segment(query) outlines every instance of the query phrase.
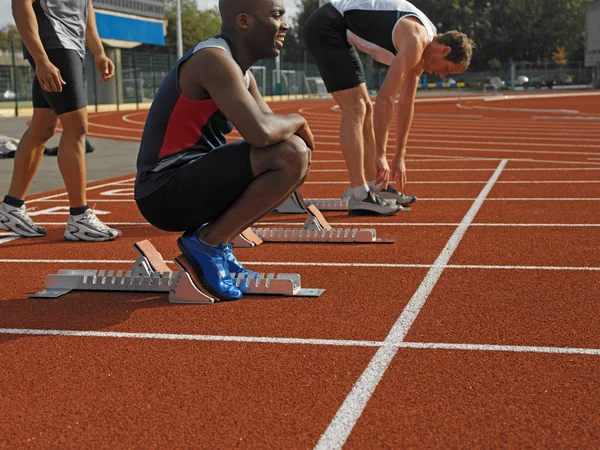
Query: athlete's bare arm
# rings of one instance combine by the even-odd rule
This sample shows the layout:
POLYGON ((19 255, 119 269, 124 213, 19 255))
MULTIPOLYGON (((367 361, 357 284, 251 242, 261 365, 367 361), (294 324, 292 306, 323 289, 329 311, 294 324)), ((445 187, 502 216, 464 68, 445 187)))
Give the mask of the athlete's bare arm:
POLYGON ((257 84, 256 80, 251 70, 247 72, 250 79, 250 84, 249 91, 250 93, 257 103, 262 111, 265 113, 273 113, 273 112, 260 93, 257 84))
POLYGON ((208 48, 199 51, 188 59, 182 66, 180 70, 180 86, 184 94, 193 99, 203 99, 212 98, 219 108, 234 125, 245 140, 255 147, 264 147, 278 143, 288 138, 306 126, 306 120, 298 114, 280 115, 263 111, 258 103, 245 86, 241 69, 229 55, 221 49, 208 48))
POLYGON ((98 70, 101 74, 100 82, 104 82, 113 78, 115 69, 113 62, 109 59, 105 53, 104 48, 99 36, 96 23, 95 15, 95 11, 91 0, 90 0, 88 7, 88 14, 86 26, 86 44, 95 57, 95 64, 98 70))
MULTIPOLYGON (((380 157, 385 157, 388 139, 389 128, 393 117, 394 107, 398 93, 401 92, 401 102, 398 109, 397 136, 397 141, 406 142, 413 112, 414 97, 419 76, 422 70, 421 58, 427 43, 427 32, 424 26, 416 20, 402 19, 396 28, 394 36, 398 51, 387 73, 386 78, 377 96, 374 113, 374 124, 377 154, 380 157), (399 125, 401 119, 403 124, 399 125)), ((392 174, 397 168, 392 167, 392 174)))
POLYGON ((401 88, 396 111, 396 153, 391 165, 391 178, 400 181, 402 188, 407 180, 404 159, 406 153, 407 141, 414 113, 414 102, 419 81, 422 71, 418 65, 415 69, 406 74, 404 82, 401 88))

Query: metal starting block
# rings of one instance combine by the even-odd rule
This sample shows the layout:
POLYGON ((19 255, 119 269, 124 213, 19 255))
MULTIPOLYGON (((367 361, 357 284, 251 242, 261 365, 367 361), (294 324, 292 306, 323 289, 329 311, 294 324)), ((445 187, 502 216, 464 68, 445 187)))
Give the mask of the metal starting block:
MULTIPOLYGON (((98 291, 147 292, 169 293, 169 302, 188 304, 210 304, 220 301, 202 287, 188 260, 182 255, 176 256, 175 261, 180 270, 176 272, 171 271, 158 251, 147 239, 133 244, 138 256, 131 270, 127 271, 83 270, 60 270, 55 274, 46 274, 45 289, 30 296, 32 298, 57 298, 73 290, 98 291)), ((244 293, 242 294, 317 297, 323 293, 325 289, 302 289, 299 274, 268 274, 253 272, 250 276, 231 274, 237 287, 244 293)))
MULTIPOLYGON (((349 211, 349 200, 345 200, 333 198, 323 198, 303 199, 300 193, 297 191, 293 194, 278 207, 276 211, 285 214, 295 214, 306 213, 307 211, 306 206, 313 205, 321 211, 349 211)), ((410 207, 403 206, 400 212, 406 212, 410 211, 410 207)))
POLYGON ((254 247, 265 242, 288 242, 311 243, 394 243, 397 239, 389 238, 377 238, 375 229, 339 228, 333 228, 315 205, 306 205, 300 193, 296 191, 292 196, 302 205, 306 206, 304 212, 310 214, 301 228, 247 228, 231 243, 236 247, 254 247))

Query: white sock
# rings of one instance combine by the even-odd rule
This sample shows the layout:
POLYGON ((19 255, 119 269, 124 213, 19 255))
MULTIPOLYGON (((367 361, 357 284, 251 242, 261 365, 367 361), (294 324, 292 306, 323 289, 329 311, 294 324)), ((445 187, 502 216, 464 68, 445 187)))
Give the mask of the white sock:
POLYGON ((377 184, 376 180, 372 180, 368 182, 368 187, 369 185, 370 190, 376 193, 380 191, 381 191, 382 186, 381 184, 377 184))
POLYGON ((366 198, 369 191, 369 187, 367 184, 363 184, 352 188, 350 190, 355 200, 360 201, 361 201, 366 198))

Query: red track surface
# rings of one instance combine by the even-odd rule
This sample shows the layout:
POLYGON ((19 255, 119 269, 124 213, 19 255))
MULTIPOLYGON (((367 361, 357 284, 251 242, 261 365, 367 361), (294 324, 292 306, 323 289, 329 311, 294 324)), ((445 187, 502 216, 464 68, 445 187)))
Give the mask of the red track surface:
MULTIPOLYGON (((304 286, 327 289, 318 299, 247 297, 241 301, 205 306, 170 306, 165 295, 88 292, 73 292, 57 300, 31 300, 28 295, 43 288, 44 275, 62 268, 128 270, 134 260, 133 242, 149 238, 168 261, 178 254, 174 236, 146 225, 132 200, 132 176, 92 184, 87 195, 102 219, 124 230, 118 241, 101 244, 69 243, 61 239, 68 205, 64 191, 36 196, 35 220, 49 228, 48 238, 31 240, 0 236, 0 411, 0 448, 300 448, 344 446, 348 448, 598 448, 600 441, 600 121, 600 111, 598 94, 504 99, 464 98, 460 107, 451 99, 428 99, 418 104, 409 142, 409 191, 420 197, 412 211, 387 218, 357 218, 334 212, 323 213, 334 227, 375 227, 379 236, 397 238, 394 245, 268 244, 235 252, 242 261, 259 272, 300 272, 304 286)), ((305 113, 318 139, 310 176, 302 191, 305 197, 339 197, 348 182, 338 142, 339 115, 330 101, 274 103, 275 111, 305 113)), ((90 119, 91 136, 139 140, 146 111, 94 114, 90 119)), ((270 214, 263 222, 286 227, 303 223, 304 216, 270 214)))

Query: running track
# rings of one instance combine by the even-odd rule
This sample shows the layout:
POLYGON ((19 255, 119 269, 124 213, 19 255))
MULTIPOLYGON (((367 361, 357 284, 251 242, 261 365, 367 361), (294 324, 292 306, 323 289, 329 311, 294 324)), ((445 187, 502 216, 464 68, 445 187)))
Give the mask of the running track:
MULTIPOLYGON (((420 197, 412 211, 389 218, 355 218, 336 212, 324 213, 333 226, 374 227, 380 236, 398 238, 394 245, 265 244, 255 249, 238 249, 238 258, 257 271, 300 272, 304 286, 326 288, 326 293, 318 299, 245 297, 242 301, 205 306, 170 306, 165 295, 76 292, 53 301, 28 299, 28 295, 43 288, 44 275, 62 268, 129 269, 134 259, 133 242, 149 238, 168 261, 178 254, 174 235, 158 231, 143 221, 132 200, 132 176, 102 181, 89 186, 88 199, 105 222, 123 229, 123 238, 108 244, 73 244, 62 240, 68 205, 64 191, 35 196, 33 218, 50 229, 48 238, 35 240, 18 239, 6 233, 0 236, 0 412, 0 448, 359 448, 599 448, 600 436, 600 95, 591 93, 512 98, 464 98, 459 108, 454 99, 427 99, 418 103, 408 148, 409 184, 406 190, 420 197)), ((301 112, 308 118, 317 140, 310 177, 302 189, 305 197, 338 197, 348 183, 337 136, 340 116, 330 101, 273 103, 276 113, 301 112)), ((89 131, 92 136, 139 140, 146 111, 93 114, 89 131)), ((303 223, 303 216, 271 214, 263 222, 286 227, 303 223)))

